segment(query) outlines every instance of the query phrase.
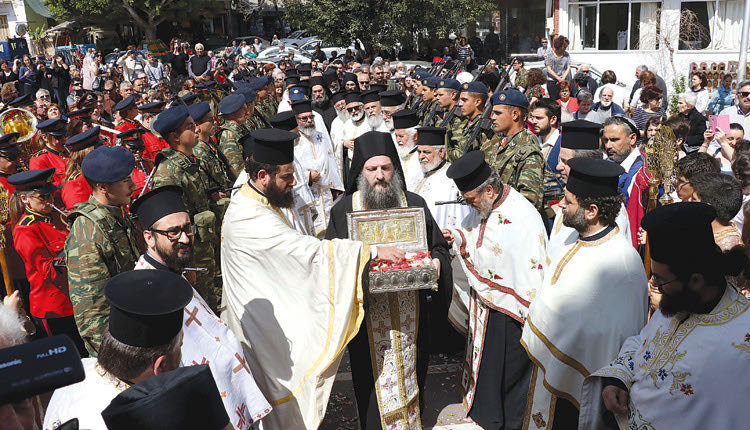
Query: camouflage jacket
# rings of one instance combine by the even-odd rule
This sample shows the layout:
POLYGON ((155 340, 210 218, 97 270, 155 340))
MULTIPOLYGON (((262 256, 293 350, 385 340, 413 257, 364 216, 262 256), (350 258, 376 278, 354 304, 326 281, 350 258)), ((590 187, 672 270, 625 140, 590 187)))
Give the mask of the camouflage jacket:
POLYGON ((231 185, 225 173, 224 166, 218 155, 218 150, 215 146, 214 142, 209 142, 199 141, 193 150, 194 154, 199 161, 200 167, 204 174, 210 180, 209 188, 219 187, 223 188, 231 185))
POLYGON ((183 200, 191 218, 198 213, 209 210, 209 197, 207 192, 212 186, 211 180, 206 173, 210 167, 201 165, 202 161, 196 157, 186 155, 171 148, 166 148, 159 153, 165 158, 157 167, 153 181, 153 188, 158 188, 167 185, 177 185, 183 188, 183 200))
POLYGON ((244 160, 242 148, 239 140, 248 133, 243 125, 239 125, 231 121, 227 121, 220 127, 219 144, 219 150, 226 158, 230 165, 230 176, 236 178, 244 168, 244 160))
POLYGON ((515 134, 507 137, 497 134, 490 139, 483 142, 480 149, 485 152, 485 159, 490 166, 500 174, 502 182, 513 187, 523 195, 538 209, 542 210, 544 175, 544 159, 540 147, 538 138, 525 128, 515 134))
POLYGON ((422 102, 426 103, 425 107, 420 117, 418 118, 420 126, 429 126, 431 125, 428 121, 434 108, 436 113, 433 117, 432 121, 434 121, 434 118, 438 116, 440 112, 440 107, 437 101, 438 100, 434 100, 430 102, 422 102))
POLYGON ((514 87, 522 87, 525 89, 527 88, 528 78, 528 70, 522 67, 516 74, 514 82, 514 87))
POLYGON ((95 357, 101 343, 102 332, 109 320, 109 305, 104 295, 104 286, 110 278, 125 271, 132 270, 140 254, 136 227, 129 213, 119 207, 103 205, 91 196, 88 201, 77 204, 75 209, 68 217, 71 228, 65 244, 65 252, 70 296, 78 329, 89 353, 95 357))
MULTIPOLYGON (((481 114, 477 114, 473 119, 464 118, 459 121, 454 121, 447 132, 448 138, 446 155, 449 162, 453 162, 465 153, 464 150, 468 141, 481 120, 481 114)), ((493 136, 493 130, 479 132, 480 133, 466 152, 479 149, 480 147, 479 142, 487 140, 493 136)))

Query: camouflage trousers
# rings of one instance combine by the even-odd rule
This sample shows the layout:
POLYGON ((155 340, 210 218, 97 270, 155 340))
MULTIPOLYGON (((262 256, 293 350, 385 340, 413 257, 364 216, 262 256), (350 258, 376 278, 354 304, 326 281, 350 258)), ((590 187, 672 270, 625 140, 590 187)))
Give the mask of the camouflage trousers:
POLYGON ((194 287, 203 298, 212 310, 219 316, 220 310, 222 291, 220 267, 217 263, 216 256, 213 243, 200 241, 196 235, 196 239, 194 243, 192 267, 208 269, 205 271, 198 271, 196 274, 196 281, 194 287))

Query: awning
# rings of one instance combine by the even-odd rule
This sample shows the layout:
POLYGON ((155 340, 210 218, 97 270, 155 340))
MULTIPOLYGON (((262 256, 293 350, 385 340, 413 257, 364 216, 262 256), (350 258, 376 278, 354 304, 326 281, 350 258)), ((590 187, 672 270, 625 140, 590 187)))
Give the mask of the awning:
POLYGON ((50 28, 45 32, 47 33, 52 33, 69 29, 78 26, 78 24, 72 21, 66 21, 62 23, 50 28))
POLYGON ((27 5, 36 13, 46 18, 53 18, 53 15, 49 9, 48 9, 43 0, 25 0, 26 5, 27 5))

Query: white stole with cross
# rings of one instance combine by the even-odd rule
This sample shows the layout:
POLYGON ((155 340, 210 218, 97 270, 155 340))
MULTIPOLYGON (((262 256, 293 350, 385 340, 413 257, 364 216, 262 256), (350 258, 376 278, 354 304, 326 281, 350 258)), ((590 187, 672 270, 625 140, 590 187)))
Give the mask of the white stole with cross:
MULTIPOLYGON (((189 304, 185 307, 183 322, 182 366, 201 364, 209 365, 231 423, 237 429, 247 429, 254 422, 269 414, 273 409, 258 387, 248 366, 239 341, 226 324, 214 314, 197 291, 193 287, 193 296, 189 304)), ((133 270, 155 269, 142 255, 133 270)))
MULTIPOLYGON (((421 428, 419 401, 419 392, 416 373, 417 355, 416 339, 419 316, 419 306, 418 291, 406 291, 402 292, 368 294, 369 308, 366 314, 371 359, 373 364, 373 373, 382 429, 396 429, 417 430, 421 428)), ((366 209, 362 201, 361 194, 358 190, 352 197, 352 210, 359 211, 366 209)), ((405 195, 400 192, 400 207, 407 207, 405 195)))

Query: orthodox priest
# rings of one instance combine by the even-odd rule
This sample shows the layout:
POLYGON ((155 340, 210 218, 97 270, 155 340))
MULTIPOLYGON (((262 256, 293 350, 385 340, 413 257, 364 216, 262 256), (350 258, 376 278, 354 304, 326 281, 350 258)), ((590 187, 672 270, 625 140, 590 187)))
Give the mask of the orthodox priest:
POLYGON ((576 230, 579 236, 573 245, 565 248, 565 253, 551 262, 539 294, 532 303, 524 328, 521 342, 535 365, 531 381, 524 429, 537 429, 545 425, 552 429, 577 429, 583 379, 614 359, 625 339, 638 333, 646 322, 648 305, 647 282, 641 258, 628 240, 620 234, 615 219, 622 206, 623 197, 618 188, 618 178, 625 170, 618 165, 602 159, 578 158, 568 161, 570 171, 564 197, 560 203, 564 224, 576 230))
POLYGON ((469 306, 469 324, 462 386, 464 390, 464 406, 470 418, 486 430, 513 429, 521 428, 525 410, 529 382, 533 367, 519 341, 530 303, 541 288, 546 262, 546 231, 539 212, 524 196, 507 184, 503 184, 498 173, 486 163, 483 151, 471 151, 455 161, 447 171, 447 176, 453 179, 468 204, 475 210, 463 220, 460 227, 442 231, 459 258, 471 288, 469 306))
MULTIPOLYGON (((232 198, 224 219, 221 263, 224 277, 224 310, 222 317, 242 343, 248 365, 260 388, 273 407, 273 411, 262 421, 265 429, 301 430, 317 428, 324 416, 328 398, 344 347, 356 334, 363 318, 362 275, 371 256, 361 242, 345 240, 324 241, 305 235, 294 229, 280 209, 293 206, 292 188, 296 184, 294 169, 294 142, 296 134, 280 129, 260 129, 251 133, 255 148, 245 162, 248 180, 232 198)), ((394 253, 394 248, 382 251, 394 253)))
MULTIPOLYGON (((417 195, 405 190, 399 157, 389 133, 370 131, 357 138, 354 143, 354 154, 346 189, 346 196, 332 208, 326 239, 348 238, 347 213, 354 211, 408 207, 422 207, 425 214, 428 248, 439 272, 438 293, 425 290, 375 294, 365 293, 368 304, 365 320, 358 334, 348 345, 351 362, 352 380, 357 401, 361 430, 398 428, 420 429, 420 394, 423 389, 427 370, 431 312, 447 312, 446 297, 450 297, 451 276, 450 261, 447 245, 425 201, 417 195)), ((370 251, 378 258, 388 258, 377 249, 370 251)))

